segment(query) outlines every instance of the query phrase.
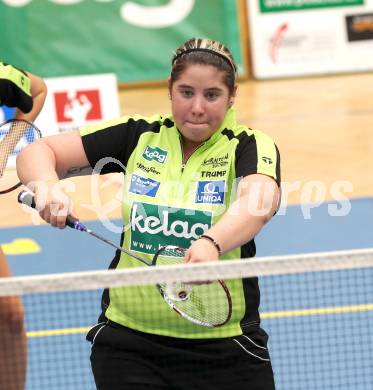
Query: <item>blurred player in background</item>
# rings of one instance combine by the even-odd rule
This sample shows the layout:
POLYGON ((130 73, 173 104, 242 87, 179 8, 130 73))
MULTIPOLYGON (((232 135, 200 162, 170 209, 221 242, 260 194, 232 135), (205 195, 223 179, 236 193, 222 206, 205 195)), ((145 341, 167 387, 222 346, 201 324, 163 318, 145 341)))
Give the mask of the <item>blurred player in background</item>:
MULTIPOLYGON (((45 82, 39 77, 27 72, 25 72, 10 65, 0 62, 0 106, 4 105, 10 107, 16 107, 15 118, 31 121, 34 121, 43 107, 47 92, 47 88, 45 82)), ((1 176, 9 156, 1 149, 2 142, 0 142, 0 176, 1 176)), ((19 140, 23 134, 18 134, 15 138, 13 133, 11 137, 19 140)))
MULTIPOLYGON (((0 389, 13 390, 20 390, 25 388, 27 356, 27 342, 24 324, 24 315, 22 303, 19 298, 15 297, 0 298, 0 389)), ((42 109, 47 93, 47 88, 45 82, 39 77, 19 69, 11 65, 0 62, 0 106, 4 105, 16 108, 15 118, 34 121, 42 109)), ((4 253, 0 246, 0 277, 7 277, 11 275, 4 253)), ((0 177, 8 157, 5 152, 1 150, 1 140, 0 142, 0 177)), ((20 139, 23 134, 18 134, 16 138, 20 139)))

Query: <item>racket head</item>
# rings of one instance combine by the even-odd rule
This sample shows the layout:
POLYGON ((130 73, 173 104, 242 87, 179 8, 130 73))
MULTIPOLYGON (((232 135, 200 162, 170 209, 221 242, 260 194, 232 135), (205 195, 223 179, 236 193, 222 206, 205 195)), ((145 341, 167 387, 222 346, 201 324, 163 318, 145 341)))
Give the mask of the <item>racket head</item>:
MULTIPOLYGON (((195 324, 208 327, 219 327, 224 325, 230 320, 232 313, 232 299, 228 288, 223 280, 216 280, 203 283, 185 283, 181 282, 167 283, 161 283, 157 284, 158 289, 166 303, 176 312, 185 319, 195 324)), ((182 264, 184 261, 185 249, 174 246, 166 246, 159 249, 153 260, 154 265, 163 265, 182 264)))
POLYGON ((0 124, 0 195, 8 193, 21 186, 22 184, 19 180, 15 169, 17 156, 25 147, 41 137, 41 132, 34 124, 26 120, 11 119, 0 124))

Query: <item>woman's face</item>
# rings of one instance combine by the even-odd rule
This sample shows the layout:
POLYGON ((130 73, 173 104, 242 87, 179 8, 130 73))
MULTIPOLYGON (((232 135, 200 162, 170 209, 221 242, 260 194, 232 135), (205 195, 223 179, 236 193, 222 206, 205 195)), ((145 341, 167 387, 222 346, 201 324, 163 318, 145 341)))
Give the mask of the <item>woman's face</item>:
POLYGON ((234 96, 230 96, 228 88, 224 83, 223 78, 224 73, 220 71, 214 66, 198 64, 193 64, 188 66, 178 79, 175 81, 170 89, 172 112, 176 125, 186 142, 194 144, 199 144, 207 140, 218 130, 224 119, 226 113, 231 104, 233 104, 234 96))

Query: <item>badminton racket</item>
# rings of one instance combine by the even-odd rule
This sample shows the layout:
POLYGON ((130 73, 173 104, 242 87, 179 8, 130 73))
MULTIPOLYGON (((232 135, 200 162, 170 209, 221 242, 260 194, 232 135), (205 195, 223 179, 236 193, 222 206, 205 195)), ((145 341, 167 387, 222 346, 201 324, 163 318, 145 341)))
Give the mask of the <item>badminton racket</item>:
MULTIPOLYGON (((187 320, 198 325, 209 327, 219 327, 224 325, 230 320, 232 313, 232 299, 228 288, 223 280, 217 280, 204 283, 184 283, 180 282, 170 283, 158 283, 156 287, 166 303, 178 314, 187 320)), ((88 228, 81 222, 73 216, 68 215, 66 221, 66 225, 74 229, 87 233, 148 266, 157 266, 183 264, 186 249, 171 245, 163 246, 156 252, 151 261, 145 259, 130 251, 115 244, 109 240, 88 228)), ((22 191, 18 197, 18 201, 35 209, 35 203, 33 195, 26 191, 22 191)))

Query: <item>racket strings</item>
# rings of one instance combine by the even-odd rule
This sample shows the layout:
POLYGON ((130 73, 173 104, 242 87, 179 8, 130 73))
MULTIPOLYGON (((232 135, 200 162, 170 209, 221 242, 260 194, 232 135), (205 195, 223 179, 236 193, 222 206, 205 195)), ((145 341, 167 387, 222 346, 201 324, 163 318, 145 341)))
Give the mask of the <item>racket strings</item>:
POLYGON ((19 181, 18 177, 15 172, 16 157, 24 147, 41 137, 39 131, 29 122, 21 120, 10 120, 0 125, 0 191, 5 191, 15 186, 19 181))
MULTIPOLYGON (((217 281, 195 284, 191 283, 163 283, 159 285, 167 303, 178 312, 181 312, 194 322, 208 326, 218 326, 225 323, 230 317, 231 311, 231 302, 227 297, 227 293, 221 282, 217 281)), ((164 265, 179 264, 183 263, 185 250, 175 247, 167 247, 159 253, 156 261, 157 265, 164 265)))
POLYGON ((7 155, 9 155, 16 151, 16 147, 23 137, 27 139, 23 142, 29 143, 33 141, 31 141, 32 136, 32 132, 28 131, 30 126, 27 122, 20 121, 14 122, 6 123, 0 127, 0 145, 2 156, 4 152, 7 155))
POLYGON ((229 305, 225 292, 218 281, 211 283, 193 286, 193 290, 188 300, 183 301, 178 304, 178 307, 186 313, 197 320, 209 323, 212 325, 221 324, 226 320, 229 314, 229 305))
POLYGON ((166 248, 161 248, 156 258, 156 262, 157 266, 162 265, 167 265, 182 264, 184 261, 185 250, 181 248, 175 247, 164 247, 166 248))

